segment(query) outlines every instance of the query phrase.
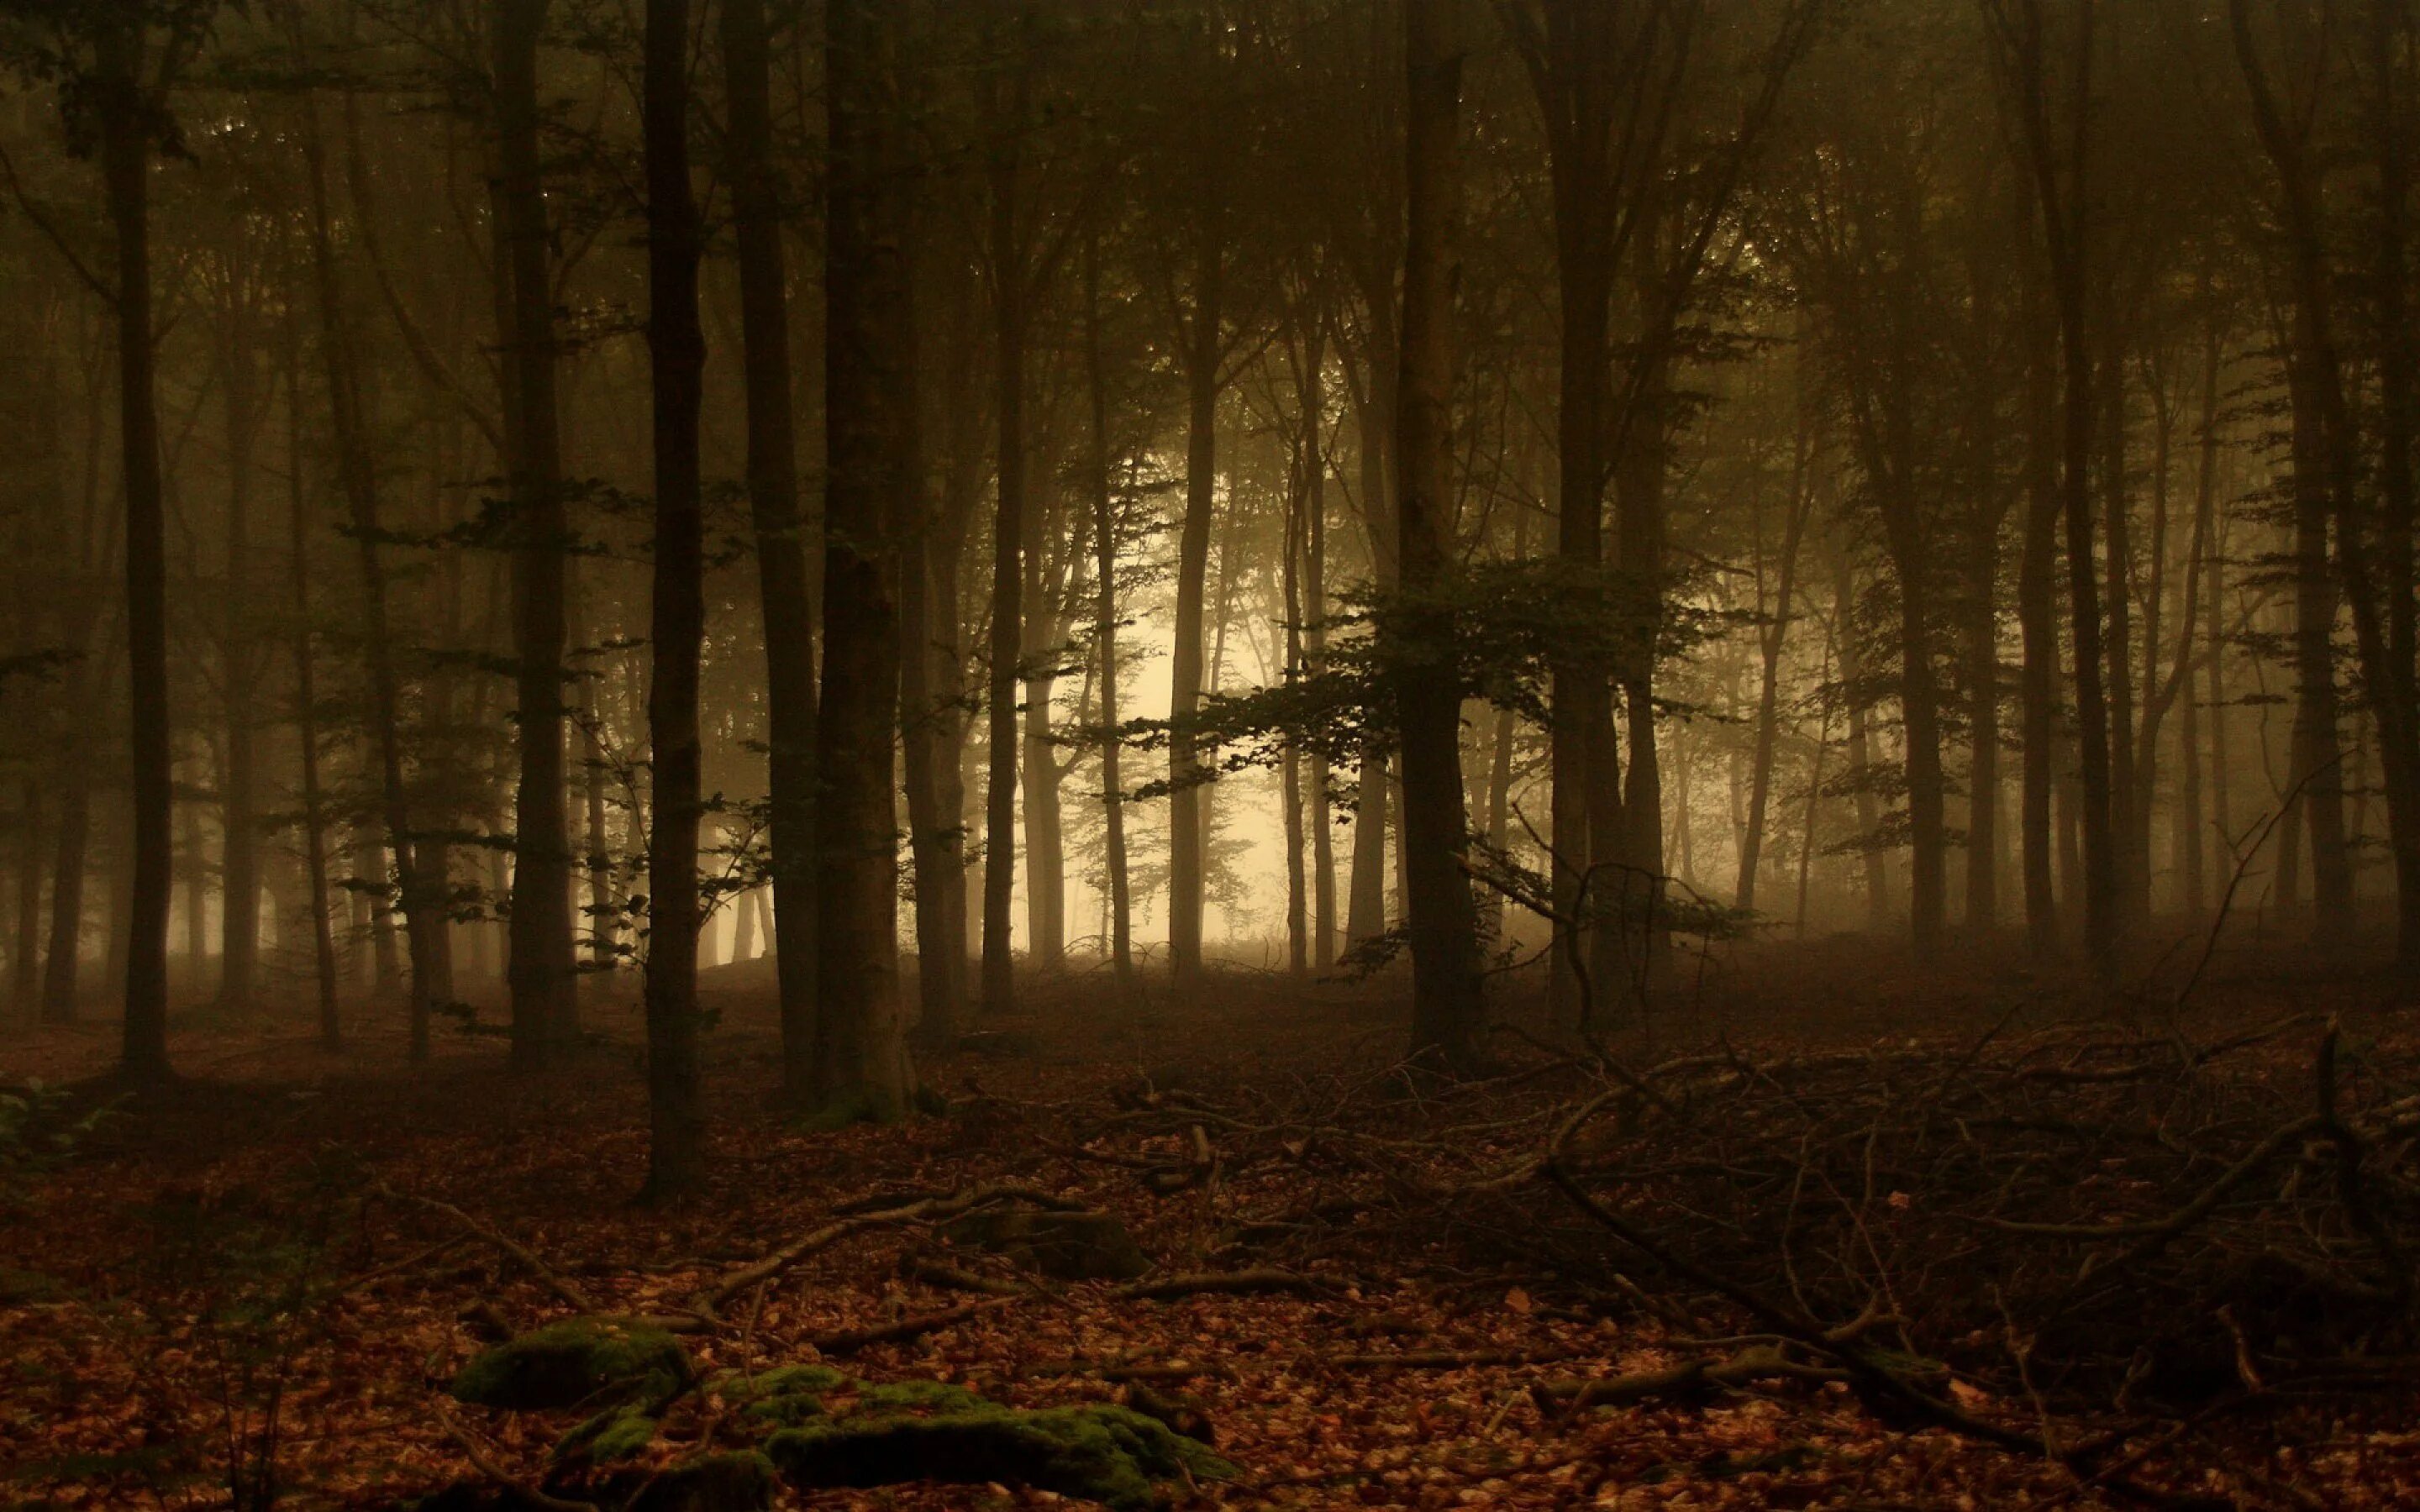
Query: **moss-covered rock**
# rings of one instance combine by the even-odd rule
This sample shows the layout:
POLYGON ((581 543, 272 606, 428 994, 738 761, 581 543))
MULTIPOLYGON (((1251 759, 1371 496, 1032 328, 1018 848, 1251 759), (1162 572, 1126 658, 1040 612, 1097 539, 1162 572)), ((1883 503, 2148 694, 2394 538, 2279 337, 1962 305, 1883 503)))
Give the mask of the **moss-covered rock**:
POLYGON ((750 1376, 734 1371, 721 1374, 710 1383, 713 1393, 737 1407, 742 1417, 770 1427, 792 1427, 826 1415, 823 1396, 853 1385, 852 1377, 823 1365, 790 1365, 750 1376))
POLYGON ((776 1433, 765 1448, 786 1479, 802 1489, 876 1486, 921 1480, 1025 1485, 1101 1503, 1121 1512, 1141 1512, 1164 1502, 1164 1483, 1184 1477, 1218 1478, 1233 1473, 1233 1468, 1202 1446, 1125 1407, 1099 1405, 1025 1411, 974 1398, 974 1403, 923 1415, 874 1408, 776 1433))
POLYGON ((779 1477, 771 1461, 762 1453, 748 1451, 702 1455, 665 1469, 653 1477, 630 1503, 628 1512, 760 1512, 772 1504, 779 1477))
POLYGON ((965 1215, 945 1226, 944 1233, 952 1242, 1003 1255, 1020 1267, 1061 1280, 1131 1280, 1150 1271, 1152 1263, 1117 1215, 1106 1212, 1076 1211, 985 1211, 965 1215))
POLYGON ((860 1384, 857 1405, 860 1412, 966 1412, 992 1405, 978 1394, 963 1386, 933 1380, 910 1380, 893 1382, 860 1384))
POLYGON ((624 1319, 582 1318, 557 1322, 486 1350, 466 1365, 450 1384, 453 1396, 466 1403, 517 1411, 543 1411, 636 1401, 660 1406, 690 1380, 690 1361, 676 1340, 661 1329, 624 1319))
POLYGON ((557 1459, 582 1459, 600 1466, 640 1455, 654 1442, 659 1423, 644 1404, 626 1403, 606 1409, 584 1421, 558 1442, 555 1452, 557 1459))

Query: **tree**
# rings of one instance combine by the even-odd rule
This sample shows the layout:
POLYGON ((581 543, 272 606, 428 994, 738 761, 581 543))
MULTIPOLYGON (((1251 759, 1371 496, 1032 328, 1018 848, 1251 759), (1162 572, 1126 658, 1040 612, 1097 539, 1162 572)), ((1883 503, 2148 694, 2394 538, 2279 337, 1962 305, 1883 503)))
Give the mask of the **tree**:
POLYGON ((126 642, 131 707, 132 882, 129 908, 121 1061, 124 1074, 137 1082, 161 1082, 171 1076, 167 1049, 167 927, 171 899, 173 759, 170 726, 166 540, 156 377, 157 356, 152 284, 150 170, 155 154, 178 156, 184 148, 168 96, 206 38, 216 0, 11 0, 6 11, 22 24, 17 59, 27 71, 56 83, 71 151, 98 160, 114 241, 114 270, 106 281, 85 270, 84 278, 112 307, 116 321, 125 534, 126 642))
POLYGON ((705 627, 703 510, 699 426, 706 350, 698 306, 698 278, 704 238, 688 154, 690 12, 689 0, 646 0, 643 91, 655 488, 649 731, 653 754, 653 810, 648 850, 648 949, 644 985, 651 1134, 646 1195, 659 1202, 686 1195, 701 1179, 705 1154, 696 979, 701 906, 697 851, 703 809, 699 684, 705 627))
POLYGON ((728 117, 726 131, 738 267, 748 436, 747 478, 755 539, 766 656, 769 798, 768 833, 785 1095, 797 1101, 809 1096, 813 1079, 815 964, 814 765, 817 712, 810 591, 798 481, 780 178, 773 160, 769 45, 763 0, 723 0, 720 12, 728 117))
POLYGON ((569 544, 562 463, 549 223, 543 177, 536 64, 550 0, 498 0, 494 22, 493 105, 498 169, 492 191, 500 255, 493 273, 502 290, 506 466, 512 497, 512 578, 519 770, 514 808, 514 889, 509 941, 514 1063, 527 1069, 546 1064, 553 1048, 577 1037, 578 1025, 564 745, 566 624, 565 559, 569 544))
MULTIPOLYGON (((1411 602, 1450 590, 1452 556, 1452 323, 1462 188, 1457 141, 1466 43, 1454 18, 1458 0, 1405 0, 1405 180, 1409 227, 1405 244, 1400 378, 1397 391, 1398 526, 1404 595, 1411 602)), ((1431 604, 1404 612, 1403 642, 1396 648, 1397 702, 1404 775, 1407 920, 1414 964, 1412 1055, 1457 1072, 1473 1070, 1483 1058, 1481 996, 1475 908, 1464 865, 1467 839, 1460 752, 1461 681, 1435 664, 1436 647, 1450 644, 1450 610, 1431 604)))
MULTIPOLYGON (((1997 69, 2009 95, 2034 188, 2058 332, 2061 374, 2059 475, 2080 750, 2086 955, 2104 976, 2117 969, 2118 884, 2110 732, 2100 590, 2096 577, 2091 503, 2095 377, 2090 318, 2093 241, 2088 176, 2093 158, 2093 69, 2097 0, 2072 0, 2065 66, 2055 58, 2048 0, 1982 0, 1997 69)), ((2029 642, 2029 655, 2047 649, 2029 642)))
POLYGON ((904 24, 897 8, 876 0, 829 0, 825 17, 829 166, 826 184, 827 441, 824 681, 817 746, 819 896, 817 1096, 830 1113, 886 1121, 905 1116, 916 1092, 901 1017, 898 984, 893 740, 898 713, 899 617, 895 533, 918 508, 921 489, 907 165, 901 125, 904 24))

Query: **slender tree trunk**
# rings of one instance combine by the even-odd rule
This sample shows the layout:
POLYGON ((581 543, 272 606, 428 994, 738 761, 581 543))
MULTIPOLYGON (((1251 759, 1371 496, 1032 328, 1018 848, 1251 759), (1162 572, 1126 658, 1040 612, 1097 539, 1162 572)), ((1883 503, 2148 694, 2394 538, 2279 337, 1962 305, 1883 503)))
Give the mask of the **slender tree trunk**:
POLYGON ((1206 878, 1206 784, 1201 779, 1197 738, 1187 723, 1199 709, 1204 683, 1204 603, 1217 482, 1217 415, 1221 361, 1225 250, 1221 209, 1204 202, 1194 250, 1195 285, 1185 354, 1187 409, 1186 505, 1180 529, 1173 649, 1171 656, 1171 819, 1170 953, 1175 982, 1181 992, 1199 986, 1202 964, 1202 935, 1206 878))
POLYGON ((2139 930, 2148 917, 2148 816, 2138 812, 2139 753, 2134 677, 2133 603, 2133 560, 2132 501, 2127 484, 2127 434, 2125 346, 2122 337, 2114 336, 2102 365, 2100 481, 2107 547, 2104 556, 2107 671, 2111 747, 2111 823, 2114 841, 2118 925, 2126 933, 2139 930))
MULTIPOLYGON (((1312 957, 1315 967, 1324 972, 1334 964, 1338 943, 1336 880, 1329 793, 1330 772, 1326 753, 1314 750, 1308 764, 1312 856, 1312 957)), ((1306 555, 1304 591, 1307 619, 1304 655, 1307 669, 1315 673, 1326 664, 1326 483, 1327 461, 1318 428, 1312 431, 1312 470, 1306 505, 1306 555)), ((1321 360, 1309 363, 1304 408, 1313 417, 1326 414, 1324 347, 1321 360)))
POLYGON ((2288 784, 2310 854, 2314 933, 2324 938, 2340 937, 2350 921, 2350 867, 2345 841, 2339 734, 2340 704, 2335 672, 2334 634, 2340 600, 2329 548, 2330 501, 2324 425, 2309 316, 2300 315, 2293 364, 2303 376, 2291 386, 2294 398, 2293 653, 2297 685, 2288 784))
MULTIPOLYGON (((327 804, 320 765, 317 671, 310 585, 310 496, 305 486, 299 316, 292 316, 287 326, 287 451, 289 583, 295 618, 292 649, 296 731, 302 801, 302 823, 319 1036, 322 1049, 334 1054, 344 1048, 329 872, 327 804)), ((287 930, 281 913, 281 940, 287 930)))
MULTIPOLYGON (((1669 347, 1640 354, 1620 447, 1612 457, 1618 565, 1644 618, 1639 641, 1619 671, 1628 770, 1620 779, 1611 739, 1611 702, 1599 730, 1600 751, 1588 764, 1589 779, 1598 787, 1590 803, 1590 857, 1600 867, 1610 860, 1624 868, 1609 878, 1618 906, 1600 911, 1591 949, 1594 980, 1608 984, 1626 976, 1641 984, 1652 980, 1666 956, 1667 932, 1655 916, 1662 894, 1665 849, 1664 799, 1654 699, 1657 650, 1666 608, 1663 578, 1668 456, 1671 420, 1671 359, 1669 347), (1628 960, 1629 918, 1639 912, 1638 936, 1645 970, 1634 970, 1628 960), (1617 800, 1613 782, 1624 780, 1617 800)), ((1659 224, 1648 224, 1634 234, 1636 302, 1643 316, 1651 316, 1656 297, 1659 224)), ((1650 223, 1661 222, 1661 208, 1649 211, 1650 223)))
MULTIPOLYGON (((1357 774, 1353 852, 1348 881, 1347 946, 1356 948, 1383 935, 1387 931, 1385 854, 1388 807, 1388 758, 1382 751, 1364 755, 1357 774)), ((1388 483, 1383 423, 1391 410, 1377 404, 1375 372, 1381 359, 1373 354, 1370 396, 1356 395, 1362 504, 1372 542, 1374 578, 1382 589, 1393 579, 1391 535, 1383 525, 1388 483)))
POLYGON ((964 836, 968 831, 968 799, 974 752, 969 734, 966 663, 962 651, 968 630, 961 618, 961 572, 968 532, 980 494, 983 449, 970 445, 954 447, 951 477, 944 494, 937 535, 929 554, 933 574, 932 596, 937 617, 932 650, 935 664, 934 725, 939 812, 946 818, 946 875, 941 896, 947 918, 939 923, 953 945, 946 960, 949 973, 935 990, 947 993, 951 1024, 962 1021, 969 999, 968 982, 979 941, 969 906, 971 883, 964 836))
POLYGON ((514 1065, 527 1070, 546 1064, 553 1048, 578 1036, 578 1004, 564 755, 566 517, 561 467, 552 285, 542 169, 536 59, 550 0, 499 0, 495 31, 494 87, 499 172, 495 195, 503 248, 495 276, 508 285, 510 324, 503 333, 513 520, 511 535, 519 772, 515 801, 514 891, 509 937, 514 1065))
POLYGON ((646 0, 642 116, 645 173, 655 502, 648 717, 653 766, 653 816, 648 847, 649 939, 644 988, 650 1124, 648 1196, 659 1202, 688 1194, 701 1179, 705 1154, 696 977, 702 915, 697 858, 703 805, 699 687, 705 623, 700 423, 705 345, 698 314, 698 276, 704 233, 692 190, 688 151, 689 0, 646 0))
POLYGON ((2374 569, 2359 549, 2347 561, 2350 579, 2374 579, 2374 596, 2384 602, 2355 623, 2370 700, 2376 717, 2396 887, 2397 967, 2407 980, 2420 975, 2420 591, 2415 572, 2414 524, 2420 510, 2420 480, 2415 480, 2413 449, 2420 427, 2420 341, 2413 336, 2411 293, 2411 117, 2400 60, 2411 49, 2414 22, 2408 3, 2369 7, 2369 67, 2378 83, 2373 125, 2378 143, 2379 188, 2374 245, 2380 393, 2378 415, 2380 504, 2374 569))
POLYGON ((149 115, 144 101, 141 23, 112 21, 101 31, 99 147, 116 252, 116 315, 126 518, 126 591, 131 710, 132 886, 129 905, 122 1051, 122 1071, 137 1082, 167 1079, 167 933, 172 885, 173 757, 170 745, 164 511, 155 381, 155 347, 149 246, 149 115))
POLYGON ((226 1007, 249 1006, 256 989, 261 888, 258 863, 256 739, 256 672, 251 621, 254 609, 250 528, 253 450, 256 430, 256 368, 247 318, 240 316, 231 337, 224 400, 227 448, 228 506, 226 539, 226 594, 220 634, 223 696, 226 720, 224 769, 221 778, 222 823, 222 935, 219 1001, 226 1007))
POLYGON ((43 785, 30 775, 20 786, 20 810, 23 819, 20 841, 15 942, 11 956, 11 1010, 26 1017, 39 1012, 43 879, 43 785))
MULTIPOLYGON (((2058 494, 2064 526, 2075 691, 2086 952, 2094 969, 2105 979, 2116 971, 2118 926, 2109 717, 2100 593, 2095 576, 2090 466, 2094 435, 2094 364, 2090 338, 2091 199, 2088 189, 2098 0, 2077 0, 2063 92, 2071 103, 2063 139, 2054 121, 2049 37, 2042 0, 2025 0, 2010 36, 2015 93, 2040 222, 2057 327, 2062 388, 2058 494)), ((2040 676, 2040 654, 2049 650, 2028 638, 2028 662, 2040 676)), ((2031 925, 2038 945, 2043 929, 2036 917, 2031 925)), ((2029 915, 2035 883, 2028 877, 2029 915)))
MULTIPOLYGON (((399 680, 395 668, 385 567, 380 551, 380 506, 356 355, 338 279, 321 142, 316 111, 305 111, 302 136, 312 219, 311 237, 324 382, 327 389, 338 480, 356 541, 361 578, 364 651, 369 672, 379 795, 411 960, 409 1005, 410 1055, 416 1063, 428 1056, 431 1012, 441 975, 442 877, 433 885, 424 876, 412 824, 403 762, 399 680)), ((393 980, 392 933, 380 933, 379 980, 393 980)), ((384 908, 373 899, 374 930, 391 930, 384 908)), ((380 864, 367 872, 382 883, 387 869, 380 864)))
MULTIPOLYGON (((876 0, 830 0, 825 10, 830 160, 827 186, 827 455, 824 693, 818 733, 820 903, 817 1091, 830 1111, 887 1121, 906 1115, 915 1091, 899 1008, 893 754, 900 677, 896 528, 920 509, 916 371, 898 70, 903 63, 896 9, 876 0)), ((1015 640, 1002 646, 995 627, 993 693, 1014 671, 1015 640)))
MULTIPOLYGON (((954 1053, 963 1011, 968 956, 962 763, 965 740, 958 574, 966 530, 981 485, 982 447, 977 443, 972 363, 951 363, 944 375, 941 405, 948 428, 948 463, 938 510, 916 509, 916 539, 901 550, 904 764, 915 890, 920 1048, 935 1057, 954 1053)), ((960 300, 948 336, 960 348, 971 335, 970 301, 960 300)))
POLYGON ((2022 880, 2028 947, 2035 959, 2046 959, 2058 949, 2059 919, 2053 859, 2052 809, 2057 768, 2056 719, 2060 648, 2056 619, 2056 551, 2059 513, 2055 330, 2039 294, 2039 280, 2027 279, 2022 316, 2026 330, 2024 520, 2017 592, 2022 662, 2020 672, 2022 764, 2019 826, 2022 880))
MULTIPOLYGON (((1314 467, 1316 416, 1306 410, 1302 416, 1303 430, 1295 436, 1282 530, 1280 581, 1283 621, 1283 678, 1291 684, 1304 676, 1302 563, 1309 473, 1314 467)), ((1299 748, 1289 743, 1281 756, 1280 769, 1282 841, 1286 876, 1285 919, 1289 975, 1299 980, 1309 975, 1311 951, 1302 761, 1299 748)))
POLYGON ((1020 764, 1029 960, 1037 968, 1055 971, 1064 964, 1064 869, 1060 800, 1061 768, 1051 730, 1057 666, 1064 640, 1063 587, 1066 552, 1050 549, 1050 542, 1067 528, 1059 485, 1059 430, 1054 422, 1044 425, 1023 518, 1027 536, 1023 550, 1025 625, 1019 646, 1023 711, 1020 764))
POLYGON ((183 869, 184 917, 182 929, 188 982, 197 987, 204 980, 209 955, 205 926, 208 868, 206 863, 199 805, 189 801, 176 809, 182 839, 179 848, 188 864, 183 869))
POLYGON ((990 255, 994 272, 997 454, 992 599, 987 700, 989 748, 983 894, 982 1004, 986 1014, 1010 1012, 1016 1000, 1012 913, 1015 887, 1018 742, 1016 708, 1024 619, 1022 554, 1025 537, 1026 479, 1024 403, 1027 295, 1020 198, 1020 144, 1030 83, 1021 69, 1010 84, 1014 101, 1006 108, 989 169, 991 190, 990 255))
POLYGON ((1813 495, 1811 476, 1816 440, 1811 404, 1802 401, 1792 460, 1791 493, 1770 621, 1759 630, 1760 681, 1748 807, 1740 847, 1734 902, 1744 911, 1755 907, 1778 729, 1779 668, 1792 619, 1797 562, 1813 495))
POLYGON ((775 905, 773 940, 782 1029, 783 1095, 794 1103, 810 1095, 815 1008, 814 758, 817 718, 812 599, 799 504, 781 181, 773 154, 769 42, 764 0, 724 0, 720 8, 728 121, 726 131, 737 258, 748 442, 747 474, 756 548, 767 671, 770 868, 775 905))
MULTIPOLYGON (((1610 307, 1613 271, 1604 141, 1612 103, 1579 86, 1596 78, 1588 61, 1609 41, 1591 31, 1554 59, 1574 70, 1568 112, 1551 112, 1550 121, 1570 123, 1552 143, 1560 315, 1557 430, 1559 468, 1558 555, 1568 571, 1584 576, 1599 572, 1603 560, 1606 388, 1610 371, 1610 307)), ((1620 815, 1591 815, 1591 794, 1618 790, 1593 769, 1610 753, 1610 670, 1583 657, 1565 657, 1553 667, 1549 751, 1552 902, 1557 919, 1550 956, 1549 1002, 1554 1022, 1570 1026, 1580 1020, 1578 955, 1582 907, 1600 908, 1619 878, 1600 869, 1623 857, 1597 853, 1591 843, 1594 829, 1618 829, 1620 815)), ((1612 8, 1584 5, 1570 8, 1575 19, 1599 19, 1612 8)))
POLYGON ((1845 550, 1836 561, 1836 600, 1839 606, 1837 647, 1842 685, 1847 691, 1848 723, 1845 753, 1854 799, 1863 879, 1867 894, 1869 928, 1879 933, 1888 927, 1890 888, 1887 853, 1879 842, 1880 811, 1874 789, 1870 730, 1871 695, 1865 687, 1864 657, 1854 621, 1852 567, 1845 550))
POLYGON ((104 640, 89 658, 72 708, 77 712, 63 758, 52 872, 51 914, 43 970, 40 1017, 44 1024, 66 1024, 74 1022, 81 997, 80 965, 85 909, 85 895, 90 862, 91 799, 94 781, 89 727, 98 723, 110 700, 120 646, 121 624, 114 614, 104 640))
POLYGON ((1100 271, 1097 232, 1088 228, 1083 270, 1085 307, 1084 333, 1092 449, 1090 462, 1095 562, 1094 640, 1097 668, 1105 834, 1105 860, 1109 944, 1116 986, 1122 998, 1132 991, 1131 895, 1122 786, 1117 620, 1117 524, 1110 478, 1111 457, 1106 366, 1101 343, 1100 271))
MULTIPOLYGON (((1453 520, 1451 409, 1454 365, 1451 333, 1461 206, 1461 176, 1457 147, 1464 51, 1452 0, 1405 0, 1407 212, 1397 428, 1400 467, 1397 520, 1404 587, 1415 595, 1442 589, 1451 572, 1453 520)), ((1445 646, 1453 627, 1434 609, 1406 628, 1405 643, 1394 651, 1404 776, 1407 913, 1413 963, 1412 1055, 1458 1072, 1482 1060, 1483 1005, 1473 899, 1463 866, 1467 839, 1460 749, 1461 687, 1445 646)))
POLYGON ((90 785, 89 780, 70 781, 62 794, 54 842, 50 924, 43 971, 41 1022, 59 1026, 75 1022, 80 995, 79 973, 85 912, 84 887, 89 854, 90 785))

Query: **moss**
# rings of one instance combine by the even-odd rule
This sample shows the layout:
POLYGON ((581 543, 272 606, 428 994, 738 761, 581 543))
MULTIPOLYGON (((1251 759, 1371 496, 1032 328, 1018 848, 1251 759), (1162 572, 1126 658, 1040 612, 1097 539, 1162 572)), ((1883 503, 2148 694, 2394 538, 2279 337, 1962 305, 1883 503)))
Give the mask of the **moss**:
POLYGON ((624 1319, 585 1318, 557 1322, 480 1352, 457 1375, 449 1389, 456 1398, 466 1403, 512 1410, 555 1410, 632 1399, 660 1406, 690 1380, 690 1362, 676 1340, 663 1330, 624 1319))
POLYGON ((642 1405, 628 1403, 607 1409, 583 1422, 557 1443, 556 1453, 558 1459, 577 1456, 597 1465, 635 1457, 645 1450, 655 1440, 659 1426, 657 1419, 642 1405))
POLYGON ((1104 1405, 1022 1411, 976 1399, 975 1404, 924 1416, 876 1411, 777 1433, 765 1448, 788 1480, 800 1488, 876 1486, 919 1480, 1023 1485, 1099 1502, 1123 1512, 1140 1512, 1163 1502, 1159 1483, 1181 1477, 1218 1478, 1233 1473, 1233 1468, 1207 1449, 1125 1408, 1104 1405))
POLYGON ((740 1404, 743 1416, 771 1427, 791 1427, 827 1415, 822 1396, 856 1384, 845 1374, 822 1365, 791 1365, 748 1377, 731 1371, 716 1378, 713 1390, 726 1400, 740 1404))
POLYGON ((890 1412, 911 1411, 944 1412, 970 1411, 989 1405, 981 1396, 964 1387, 942 1381, 924 1380, 914 1380, 880 1384, 861 1383, 859 1392, 861 1410, 890 1412))
POLYGON ((759 1512, 772 1504, 778 1478, 772 1462, 761 1453, 747 1451, 701 1455, 659 1472, 632 1501, 628 1512, 759 1512))

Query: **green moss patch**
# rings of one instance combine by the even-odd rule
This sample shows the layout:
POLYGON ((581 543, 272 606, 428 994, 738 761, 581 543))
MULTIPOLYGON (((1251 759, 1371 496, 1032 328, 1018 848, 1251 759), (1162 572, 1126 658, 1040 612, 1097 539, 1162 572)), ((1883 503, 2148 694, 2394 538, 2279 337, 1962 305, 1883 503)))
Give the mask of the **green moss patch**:
POLYGON ((668 1468, 655 1475, 631 1502, 628 1512, 760 1512, 772 1504, 777 1485, 775 1467, 763 1454, 750 1451, 702 1455, 668 1468))
POLYGON ((580 1458, 599 1465, 636 1457, 653 1443, 659 1423, 643 1404, 628 1403, 607 1409, 583 1422, 557 1443, 557 1458, 580 1458))
POLYGON ((634 1401, 659 1406, 678 1392, 691 1379, 689 1359, 674 1336, 660 1329, 625 1319, 582 1318, 554 1323, 486 1350, 467 1364, 451 1383, 451 1395, 466 1403, 517 1411, 546 1411, 634 1401))
POLYGON ((801 1489, 879 1486, 915 1481, 1028 1486, 1100 1503, 1123 1512, 1138 1512, 1162 1504, 1167 1482, 1231 1476, 1234 1469, 1205 1447, 1127 1408, 1104 1404, 1033 1410, 1014 1409, 941 1382, 861 1386, 853 1404, 820 1421, 783 1430, 767 1441, 765 1450, 786 1479, 801 1489))
POLYGON ((822 1398, 828 1394, 854 1386, 851 1377, 822 1365, 793 1365, 748 1376, 733 1371, 717 1376, 710 1384, 714 1394, 737 1407, 742 1417, 763 1426, 777 1427, 797 1426, 827 1415, 822 1398))

